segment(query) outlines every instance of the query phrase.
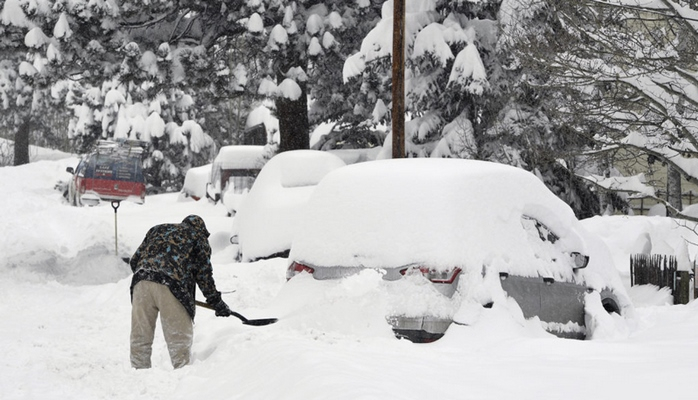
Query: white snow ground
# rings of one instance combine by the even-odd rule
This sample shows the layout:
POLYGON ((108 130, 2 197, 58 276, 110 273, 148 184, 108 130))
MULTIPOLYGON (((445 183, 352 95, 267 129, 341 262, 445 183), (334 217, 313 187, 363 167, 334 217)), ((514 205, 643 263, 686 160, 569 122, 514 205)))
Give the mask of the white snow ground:
MULTIPOLYGON (((231 223, 223 206, 201 201, 179 201, 177 194, 150 196, 142 206, 124 202, 118 210, 118 246, 120 255, 128 255, 137 247, 148 228, 162 222, 178 222, 192 212, 203 216, 212 234, 214 275, 228 305, 249 318, 278 317, 279 323, 263 327, 244 326, 232 318, 216 318, 211 311, 199 309, 196 320, 193 364, 173 371, 160 331, 156 336, 152 370, 131 370, 128 358, 130 269, 114 255, 114 213, 109 204, 88 208, 69 207, 53 187, 57 181, 69 179, 64 167, 76 165, 77 158, 35 162, 25 166, 0 168, 0 211, 0 398, 5 399, 346 399, 620 399, 696 398, 695 377, 698 372, 698 305, 667 306, 667 293, 647 286, 629 290, 636 304, 635 316, 611 327, 600 338, 586 341, 563 340, 547 334, 534 322, 518 323, 493 309, 482 314, 476 326, 452 326, 445 337, 434 344, 420 345, 394 339, 387 325, 371 309, 374 288, 365 274, 341 282, 316 285, 301 276, 285 283, 286 260, 278 259, 247 264, 233 264, 228 238, 231 223)), ((623 218, 594 218, 589 225, 599 232, 628 235, 623 218)), ((623 246, 617 237, 605 237, 614 242, 618 261, 628 258, 623 253, 637 244, 623 246)), ((651 237, 654 219, 643 225, 651 237)), ((627 282, 627 265, 618 266, 627 282)))

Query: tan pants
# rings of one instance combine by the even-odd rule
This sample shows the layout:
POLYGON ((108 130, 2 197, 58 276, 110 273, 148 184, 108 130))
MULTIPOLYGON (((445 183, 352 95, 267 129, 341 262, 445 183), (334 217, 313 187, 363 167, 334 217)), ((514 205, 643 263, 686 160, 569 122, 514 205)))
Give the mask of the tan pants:
POLYGON ((130 346, 130 358, 132 367, 139 369, 151 367, 151 357, 156 321, 159 313, 164 336, 168 349, 172 364, 174 368, 181 368, 189 363, 193 338, 193 324, 189 315, 180 302, 176 299, 167 286, 158 283, 147 281, 141 281, 133 288, 130 346))

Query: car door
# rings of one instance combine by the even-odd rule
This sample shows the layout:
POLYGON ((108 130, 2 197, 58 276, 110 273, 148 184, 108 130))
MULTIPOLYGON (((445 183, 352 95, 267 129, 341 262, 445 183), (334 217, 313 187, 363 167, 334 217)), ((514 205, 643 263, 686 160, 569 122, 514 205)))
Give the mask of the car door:
POLYGON ((80 161, 74 172, 73 181, 71 186, 72 192, 70 196, 71 201, 74 206, 82 206, 81 196, 85 190, 85 180, 86 170, 88 163, 88 159, 84 158, 80 160, 80 161))
POLYGON ((546 329, 560 337, 583 339, 585 336, 585 321, 584 298, 586 291, 586 287, 572 282, 556 281, 546 277, 540 285, 541 304, 540 319, 549 323, 546 329))
MULTIPOLYGON (((558 280, 548 276, 527 277, 505 274, 500 275, 503 290, 519 304, 525 318, 538 317, 549 332, 561 337, 584 338, 584 295, 586 291, 586 287, 577 283, 558 280)), ((534 218, 527 216, 522 216, 522 224, 527 233, 533 249, 541 249, 545 246, 554 246, 559 237, 544 224, 534 218)), ((559 257, 565 257, 569 256, 560 252, 559 257)))

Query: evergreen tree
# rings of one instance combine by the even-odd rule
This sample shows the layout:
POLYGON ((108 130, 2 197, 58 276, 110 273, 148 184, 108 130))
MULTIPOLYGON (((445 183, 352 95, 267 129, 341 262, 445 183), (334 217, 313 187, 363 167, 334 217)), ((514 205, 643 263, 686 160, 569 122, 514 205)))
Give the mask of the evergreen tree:
MULTIPOLYGON (((409 120, 405 123, 406 149, 409 156, 475 158, 510 164, 536 172, 555 193, 568 202, 580 218, 598 212, 598 200, 560 159, 584 143, 570 137, 551 120, 542 89, 536 85, 536 72, 518 61, 518 36, 522 34, 545 34, 549 29, 539 8, 516 10, 515 1, 443 1, 406 3, 406 113, 409 120), (524 12, 523 18, 513 19, 512 13, 524 12)), ((387 122, 392 117, 387 112, 391 92, 385 89, 389 83, 392 24, 392 1, 386 1, 382 11, 382 20, 364 39, 360 52, 346 60, 345 78, 361 80, 365 103, 361 106, 387 122)))
POLYGON ((19 1, 0 1, 0 62, 0 107, 2 114, 0 121, 0 131, 6 136, 14 139, 13 164, 18 165, 29 162, 29 145, 31 137, 44 138, 43 142, 34 140, 40 144, 55 142, 56 125, 63 126, 65 122, 52 97, 44 59, 34 56, 31 51, 35 44, 35 40, 42 40, 38 35, 25 35, 25 32, 30 26, 23 16, 19 1), (48 122, 54 122, 52 127, 48 122))
POLYGON ((38 3, 9 0, 22 17, 3 23, 31 40, 30 56, 42 61, 42 75, 50 85, 60 88, 61 97, 76 115, 70 125, 71 136, 83 152, 101 138, 128 138, 152 141, 149 178, 158 188, 162 181, 173 181, 168 175, 180 175, 180 182, 187 167, 204 162, 212 150, 208 145, 200 152, 190 129, 183 128, 190 119, 205 128, 205 135, 222 143, 239 143, 247 113, 265 97, 273 100, 280 127, 280 150, 308 148, 310 128, 307 97, 314 92, 321 99, 313 104, 313 121, 330 120, 353 113, 347 105, 351 100, 351 92, 341 85, 338 65, 355 47, 353 43, 375 18, 378 2, 369 0, 343 1, 222 0, 205 2, 131 0, 120 2, 67 1, 59 0, 38 3), (177 161, 168 158, 168 147, 183 144, 185 156, 177 161), (173 122, 179 129, 167 129, 173 122), (182 134, 188 143, 180 142, 182 134))

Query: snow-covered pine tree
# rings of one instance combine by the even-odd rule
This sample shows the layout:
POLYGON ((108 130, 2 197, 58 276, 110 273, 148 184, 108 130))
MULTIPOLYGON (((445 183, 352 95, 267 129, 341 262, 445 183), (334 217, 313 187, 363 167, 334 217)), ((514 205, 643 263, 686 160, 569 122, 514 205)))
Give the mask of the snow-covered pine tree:
MULTIPOLYGON (((59 1, 26 2, 19 0, 8 1, 23 6, 22 13, 32 26, 32 37, 43 38, 35 51, 41 58, 53 60, 47 77, 53 82, 69 77, 72 84, 61 87, 68 103, 76 113, 70 132, 81 138, 143 136, 143 119, 149 120, 154 102, 160 104, 159 116, 163 121, 181 124, 187 120, 196 120, 207 133, 221 141, 235 141, 232 125, 238 130, 257 99, 265 97, 276 101, 275 111, 280 120, 281 149, 307 148, 309 140, 307 97, 316 81, 322 87, 314 93, 337 93, 327 105, 348 114, 347 104, 351 95, 338 78, 340 60, 353 49, 350 39, 361 40, 351 33, 358 27, 364 29, 376 19, 369 16, 379 3, 374 0, 335 1, 225 0, 203 2, 188 0, 178 2, 131 0, 119 2, 59 1), (123 101, 107 101, 108 94, 116 89, 123 95, 123 101), (327 54, 334 60, 325 64, 322 58, 327 54), (183 105, 188 98, 195 102, 188 106, 183 105), (218 111, 230 111, 227 117, 218 111), (328 75, 323 68, 333 68, 328 75)), ((315 114, 318 120, 334 118, 326 109, 315 114)), ((161 146, 164 136, 144 134, 161 146)), ((26 36, 31 29, 23 27, 26 36)), ((167 155, 161 151, 163 163, 167 155)), ((163 165, 170 172, 174 168, 163 165)))
MULTIPOLYGON (((523 32, 546 33, 549 28, 539 7, 517 10, 517 0, 498 0, 462 1, 431 1, 406 3, 406 136, 408 156, 474 158, 506 163, 536 172, 558 195, 569 202, 579 216, 587 216, 599 211, 596 199, 559 160, 569 150, 579 143, 564 138, 554 127, 535 81, 534 71, 523 68, 513 47, 518 46, 517 37, 523 32)), ((389 82, 392 29, 392 1, 385 1, 381 21, 363 40, 361 51, 348 59, 344 68, 346 81, 361 80, 365 102, 360 105, 387 121, 391 116, 377 110, 388 110, 390 92, 381 89, 389 82)))
POLYGON ((49 144, 58 145, 55 132, 67 123, 50 90, 50 80, 45 67, 48 59, 34 55, 34 50, 44 39, 40 33, 32 29, 32 25, 23 14, 22 7, 29 9, 30 4, 21 5, 17 0, 0 1, 0 106, 3 116, 0 120, 0 134, 14 140, 14 148, 10 157, 15 165, 29 163, 29 149, 30 137, 37 144, 49 144))
MULTIPOLYGON (((319 147, 325 149, 335 148, 338 144, 346 148, 364 148, 382 145, 382 138, 375 133, 373 129, 377 123, 373 117, 373 110, 362 106, 368 102, 362 99, 367 96, 375 96, 374 92, 361 90, 362 81, 356 80, 343 83, 343 74, 344 60, 359 50, 362 38, 366 36, 370 30, 374 28, 380 19, 382 0, 352 2, 340 1, 327 1, 326 5, 329 13, 322 24, 318 24, 314 31, 311 46, 309 50, 309 59, 312 66, 309 70, 309 92, 311 100, 309 114, 310 124, 314 125, 323 122, 336 122, 338 128, 329 134, 322 142, 318 142, 319 147)), ((390 90, 389 84, 384 83, 374 88, 378 91, 390 90)), ((386 99, 385 93, 371 99, 374 103, 378 98, 386 99)))
MULTIPOLYGON (((148 20, 137 27, 133 25, 133 4, 105 2, 59 1, 31 2, 8 0, 2 6, 3 24, 20 33, 26 47, 26 58, 32 62, 19 64, 19 76, 26 76, 25 81, 38 82, 46 94, 51 87, 55 96, 62 98, 74 114, 68 134, 75 140, 79 152, 87 151, 98 139, 136 139, 152 142, 146 166, 157 166, 155 170, 149 169, 149 183, 157 190, 179 190, 186 170, 193 165, 199 165, 211 161, 214 142, 200 129, 193 129, 195 114, 191 92, 196 90, 184 79, 184 63, 190 71, 199 72, 207 64, 196 47, 186 46, 171 51, 168 45, 157 40, 170 33, 171 21, 163 18, 160 24, 148 24, 148 20), (179 126, 165 137, 165 125, 163 118, 179 126), (148 36, 143 34, 144 29, 150 31, 148 36), (133 40, 149 38, 139 43, 133 40)), ((34 89, 34 102, 47 96, 39 97, 34 89)))

